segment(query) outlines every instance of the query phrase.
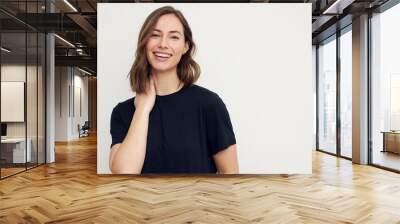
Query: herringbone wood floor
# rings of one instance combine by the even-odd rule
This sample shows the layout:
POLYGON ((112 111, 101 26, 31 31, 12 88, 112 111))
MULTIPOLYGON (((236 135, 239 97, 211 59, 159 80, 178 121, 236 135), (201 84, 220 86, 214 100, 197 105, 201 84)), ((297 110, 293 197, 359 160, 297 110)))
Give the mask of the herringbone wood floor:
POLYGON ((368 166, 353 165, 351 162, 318 152, 313 153, 313 175, 246 175, 231 177, 211 177, 203 176, 167 177, 100 176, 96 175, 96 140, 94 136, 73 142, 56 144, 56 163, 39 167, 24 173, 0 181, 0 223, 173 223, 344 223, 400 223, 400 175, 368 166))

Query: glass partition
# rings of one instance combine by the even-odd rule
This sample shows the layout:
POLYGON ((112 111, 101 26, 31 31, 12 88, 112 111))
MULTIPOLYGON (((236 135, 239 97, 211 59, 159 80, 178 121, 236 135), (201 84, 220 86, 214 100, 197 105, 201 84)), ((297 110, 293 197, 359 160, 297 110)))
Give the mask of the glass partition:
POLYGON ((327 152, 336 154, 336 84, 336 37, 334 36, 324 43, 320 44, 318 48, 318 109, 318 149, 327 152))
POLYGON ((352 158, 352 38, 351 25, 341 34, 340 39, 340 123, 341 121, 340 130, 340 141, 341 145, 340 150, 341 155, 348 158, 352 158))
POLYGON ((372 48, 371 97, 371 119, 372 123, 371 128, 372 151, 371 155, 372 164, 400 171, 400 65, 399 61, 400 55, 400 34, 398 31, 398 26, 400 19, 400 4, 399 4, 379 14, 375 14, 371 19, 372 48))
POLYGON ((37 45, 38 37, 36 32, 28 32, 27 35, 27 96, 26 100, 27 105, 26 109, 27 113, 27 144, 28 142, 27 150, 30 151, 30 159, 27 164, 27 168, 33 167, 37 165, 37 159, 38 155, 37 150, 38 150, 37 137, 38 128, 37 120, 38 122, 37 115, 38 117, 37 109, 38 101, 37 103, 38 91, 37 85, 38 73, 38 67, 37 65, 38 61, 37 50, 37 45))
POLYGON ((37 109, 37 127, 38 131, 37 136, 37 153, 38 153, 37 157, 37 161, 39 165, 45 163, 46 155, 45 147, 46 149, 45 140, 45 110, 46 112, 45 103, 45 95, 46 91, 45 90, 46 86, 45 81, 46 81, 45 77, 45 69, 46 61, 45 63, 46 58, 45 45, 46 43, 45 34, 41 33, 38 33, 38 62, 37 67, 38 71, 37 80, 37 88, 38 92, 37 101, 38 102, 37 109))
POLYGON ((1 142, 1 178, 26 170, 26 162, 30 162, 31 152, 26 150, 26 113, 25 107, 26 99, 26 76, 27 72, 26 59, 26 32, 12 33, 3 33, 1 35, 1 88, 1 104, 0 108, 1 112, 2 137, 1 142))
POLYGON ((0 12, 0 37, 1 55, 0 59, 1 103, 0 107, 1 115, 1 131, 2 135, 0 147, 0 179, 12 175, 27 170, 45 162, 45 61, 46 57, 45 46, 46 42, 45 35, 35 28, 26 23, 22 22, 14 17, 25 16, 24 13, 44 13, 44 1, 1 1, 0 6, 15 10, 15 16, 0 12))

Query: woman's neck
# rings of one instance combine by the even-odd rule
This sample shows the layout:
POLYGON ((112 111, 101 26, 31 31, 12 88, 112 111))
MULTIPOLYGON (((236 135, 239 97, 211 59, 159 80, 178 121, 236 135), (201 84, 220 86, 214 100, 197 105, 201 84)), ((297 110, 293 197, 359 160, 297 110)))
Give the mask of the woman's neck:
POLYGON ((159 72, 155 71, 153 72, 155 83, 156 90, 156 94, 162 96, 171 94, 179 90, 182 86, 177 74, 176 69, 171 71, 159 72))

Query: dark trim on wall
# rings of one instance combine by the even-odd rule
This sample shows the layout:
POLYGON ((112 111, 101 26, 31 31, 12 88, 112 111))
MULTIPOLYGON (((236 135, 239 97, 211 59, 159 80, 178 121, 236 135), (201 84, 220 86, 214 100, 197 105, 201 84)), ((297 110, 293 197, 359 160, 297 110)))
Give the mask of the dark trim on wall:
POLYGON ((341 87, 340 89, 341 83, 341 67, 340 62, 341 64, 340 57, 340 39, 341 33, 339 29, 336 33, 336 154, 341 157, 341 109, 340 105, 341 101, 341 87))
MULTIPOLYGON (((27 79, 28 69, 28 31, 27 33, 28 28, 28 24, 24 23, 26 24, 25 29, 25 82, 24 87, 25 85, 24 92, 25 90, 24 97, 24 113, 25 131, 25 169, 26 171, 28 167, 27 164, 27 145, 28 147, 27 140, 27 126, 28 122, 27 117, 27 85, 28 77, 27 79)), ((27 12, 27 4, 25 4, 25 12, 27 12)), ((27 18, 27 13, 25 13, 25 22, 27 18)))
POLYGON ((372 51, 372 35, 371 24, 372 14, 370 11, 368 14, 368 19, 367 23, 368 29, 367 43, 368 47, 367 60, 368 67, 367 74, 367 81, 368 85, 367 96, 367 109, 368 107, 367 116, 368 122, 367 126, 368 138, 367 136, 368 142, 368 154, 367 159, 368 164, 372 164, 373 160, 373 156, 372 127, 372 75, 371 71, 372 67, 371 63, 372 51))
POLYGON ((371 166, 382 169, 388 171, 400 174, 400 170, 398 170, 387 167, 376 164, 368 164, 371 166))
POLYGON ((338 156, 334 153, 326 151, 319 149, 316 150, 316 151, 330 155, 336 157, 352 161, 352 159, 348 157, 342 156, 338 156))
MULTIPOLYGON (((36 166, 38 166, 39 162, 39 81, 38 76, 39 78, 39 72, 38 68, 39 64, 39 34, 40 33, 36 32, 36 57, 37 61, 36 70, 36 105, 37 103, 36 110, 36 152, 36 166)), ((37 5, 37 12, 38 10, 38 3, 37 5)))
POLYGON ((316 146, 315 146, 317 150, 319 147, 319 105, 318 107, 319 103, 319 45, 316 45, 316 75, 315 79, 316 81, 315 85, 316 91, 316 146))
MULTIPOLYGON (((45 115, 44 118, 44 142, 44 164, 48 163, 47 162, 47 119, 47 80, 48 76, 47 67, 47 48, 48 40, 47 42, 48 35, 47 31, 45 34, 44 32, 44 62, 45 60, 44 67, 44 110, 45 115)), ((46 13, 47 11, 47 4, 46 6, 46 13)), ((43 71, 42 74, 43 76, 43 71)))

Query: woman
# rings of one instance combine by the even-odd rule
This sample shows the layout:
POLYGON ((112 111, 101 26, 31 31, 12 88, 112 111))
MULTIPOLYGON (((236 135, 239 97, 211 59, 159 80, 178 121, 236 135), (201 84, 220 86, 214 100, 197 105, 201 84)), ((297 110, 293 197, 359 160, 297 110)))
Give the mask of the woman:
POLYGON ((195 48, 190 27, 181 12, 167 5, 154 11, 148 17, 141 28, 139 36, 136 57, 130 72, 130 81, 132 90, 136 92, 136 96, 117 105, 113 110, 111 117, 111 132, 112 140, 109 165, 112 172, 117 174, 164 173, 212 173, 233 174, 238 172, 236 141, 227 109, 218 95, 204 88, 194 84, 200 75, 200 69, 198 65, 192 58, 195 48))

